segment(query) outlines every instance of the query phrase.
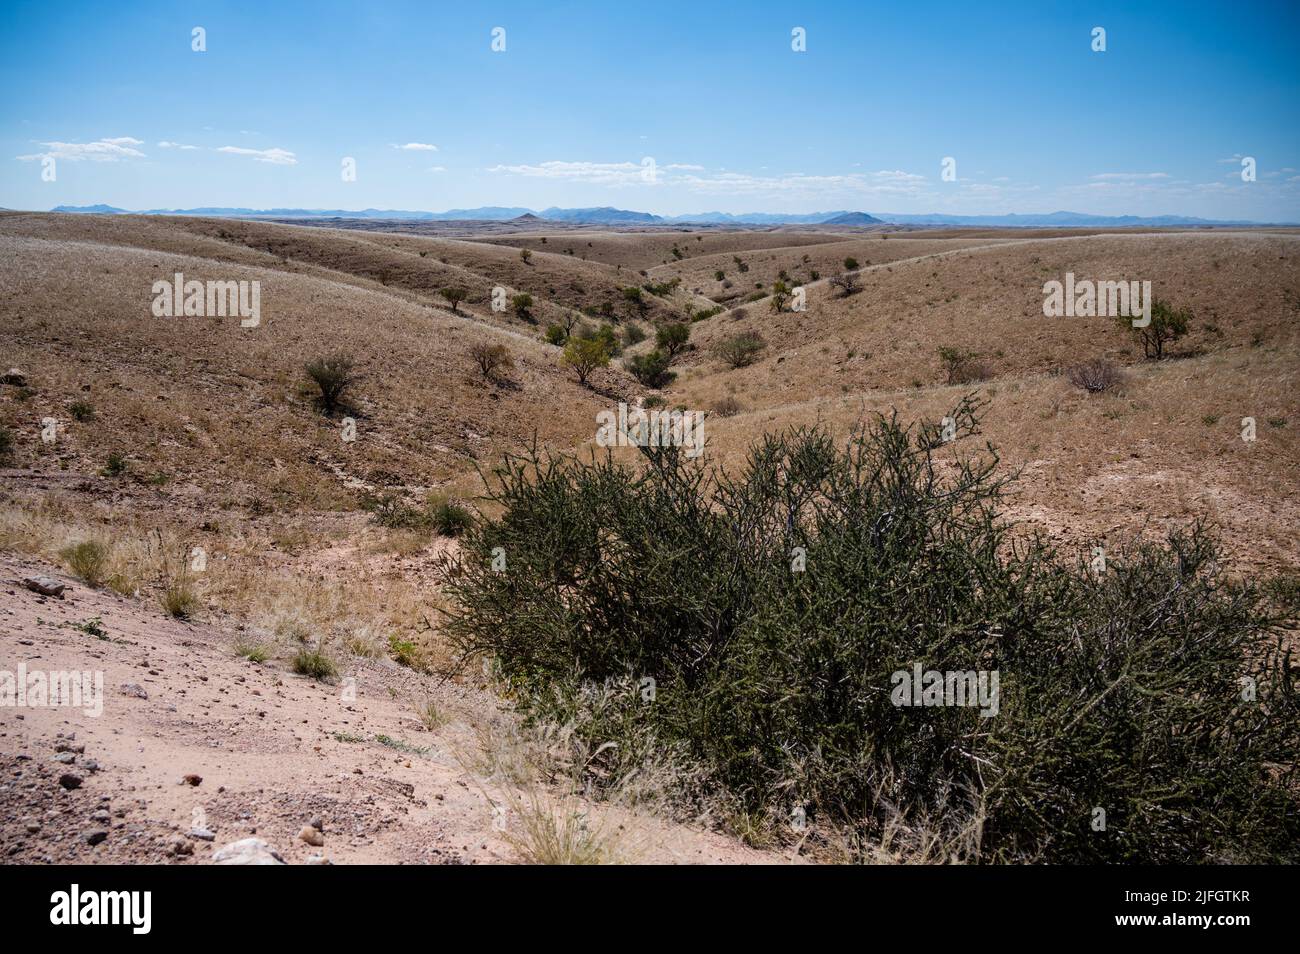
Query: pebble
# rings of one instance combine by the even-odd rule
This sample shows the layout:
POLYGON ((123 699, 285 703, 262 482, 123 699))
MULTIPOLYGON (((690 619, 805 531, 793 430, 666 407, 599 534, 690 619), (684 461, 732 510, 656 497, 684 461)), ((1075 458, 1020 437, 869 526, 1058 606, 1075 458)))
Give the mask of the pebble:
POLYGON ((83 777, 75 773, 68 772, 61 775, 59 779, 59 784, 65 789, 70 790, 75 789, 80 787, 84 781, 83 777))

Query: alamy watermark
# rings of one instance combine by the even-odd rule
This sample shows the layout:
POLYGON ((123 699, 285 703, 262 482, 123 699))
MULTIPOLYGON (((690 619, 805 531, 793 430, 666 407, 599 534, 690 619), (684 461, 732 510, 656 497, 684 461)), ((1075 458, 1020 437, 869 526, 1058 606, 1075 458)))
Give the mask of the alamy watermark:
POLYGON ((1044 317, 1131 317, 1133 328, 1145 328, 1151 323, 1152 291, 1150 281, 1076 281, 1073 272, 1067 272, 1064 283, 1052 279, 1043 284, 1044 296, 1043 311, 1044 317))
POLYGON ((182 273, 175 273, 173 281, 161 279, 152 284, 152 312, 155 317, 216 317, 239 316, 241 328, 254 328, 260 325, 260 281, 210 281, 185 280, 182 273))
POLYGON ((0 670, 0 708, 59 708, 82 709, 85 715, 95 719, 103 715, 103 671, 59 671, 29 670, 25 663, 20 662, 16 671, 0 670))
POLYGON ((915 663, 911 670, 898 670, 891 675, 891 683, 894 687, 891 693, 891 702, 898 707, 933 706, 979 707, 981 718, 997 716, 999 709, 999 670, 946 671, 924 670, 920 663, 915 663))
POLYGON ((683 447, 688 458, 698 457, 704 450, 704 413, 699 411, 645 409, 638 406, 629 407, 625 402, 620 402, 616 410, 599 411, 595 417, 598 426, 596 444, 602 447, 667 447, 672 446, 683 447))

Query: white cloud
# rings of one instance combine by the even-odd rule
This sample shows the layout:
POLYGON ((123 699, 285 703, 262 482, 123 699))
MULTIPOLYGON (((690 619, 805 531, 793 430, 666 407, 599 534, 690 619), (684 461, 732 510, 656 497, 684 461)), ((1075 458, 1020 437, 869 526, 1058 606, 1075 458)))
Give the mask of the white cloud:
POLYGON ((872 173, 855 173, 844 175, 809 175, 798 172, 775 176, 758 176, 740 173, 720 173, 715 175, 682 177, 681 181, 694 192, 707 194, 756 196, 769 195, 824 197, 828 200, 842 199, 851 196, 904 196, 921 194, 927 177, 898 170, 883 170, 872 173))
POLYGON ((218 149, 219 152, 251 156, 257 161, 280 165, 296 165, 297 161, 295 154, 286 150, 275 148, 260 150, 231 146, 223 146, 218 149))
POLYGON ((411 142, 404 144, 393 144, 393 148, 410 151, 438 151, 437 145, 415 142, 411 142))
POLYGON ((430 167, 428 171, 438 173, 445 172, 447 167, 441 166, 434 166, 430 167))
POLYGON ((1159 180, 1169 179, 1171 177, 1167 173, 1159 172, 1154 173, 1106 173, 1094 175, 1090 177, 1092 180, 1103 181, 1126 181, 1159 180))
POLYGON ((159 148, 173 148, 183 150, 197 150, 199 147, 192 145, 178 143, 164 140, 156 143, 159 148))
POLYGON ((538 164, 499 165, 488 168, 489 172, 536 178, 558 179, 604 185, 628 185, 647 181, 643 176, 643 166, 633 162, 611 163, 549 161, 538 164))
POLYGON ((73 161, 82 161, 113 162, 133 158, 146 158, 145 154, 132 147, 143 145, 143 141, 130 137, 103 138, 90 143, 41 142, 47 152, 18 156, 19 160, 27 161, 51 158, 73 161))

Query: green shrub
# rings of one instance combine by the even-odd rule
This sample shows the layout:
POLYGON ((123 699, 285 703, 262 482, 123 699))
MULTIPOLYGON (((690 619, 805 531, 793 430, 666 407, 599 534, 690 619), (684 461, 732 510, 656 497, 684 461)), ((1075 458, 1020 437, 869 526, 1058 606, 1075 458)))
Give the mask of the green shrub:
POLYGON ((100 471, 102 476, 113 478, 122 476, 128 471, 128 464, 125 456, 120 453, 114 452, 108 456, 105 466, 100 471))
POLYGON ((742 332, 718 342, 714 349, 714 353, 730 367, 736 369, 751 365, 766 347, 766 342, 758 332, 742 332))
POLYGON ((429 525, 441 536, 458 537, 474 524, 474 515, 468 508, 455 501, 442 498, 430 499, 428 510, 429 525))
POLYGON ((661 351, 657 349, 635 356, 625 362, 627 368, 640 383, 647 387, 658 388, 665 386, 675 378, 675 374, 669 370, 670 358, 661 351))
POLYGON ((1187 334, 1190 323, 1194 316, 1189 309, 1179 309, 1159 299, 1152 302, 1150 321, 1145 327, 1134 327, 1130 316, 1117 316, 1116 320, 1141 342, 1147 358, 1159 360, 1164 357, 1166 345, 1175 341, 1187 334))
POLYGON ((0 460, 6 460, 12 456, 15 443, 13 433, 8 427, 0 424, 0 460))
MULTIPOLYGON (((1013 538, 997 512, 1005 487, 992 452, 936 461, 937 426, 905 428, 892 416, 863 427, 846 444, 815 427, 764 437, 737 473, 706 472, 675 448, 643 448, 648 466, 635 470, 606 457, 508 456, 494 472, 489 492, 502 516, 471 531, 444 581, 455 603, 444 630, 462 653, 490 655, 526 712, 543 719, 589 685, 652 677, 656 694, 630 719, 575 726, 591 742, 612 742, 593 761, 610 784, 617 774, 622 731, 635 743, 647 734, 704 766, 706 786, 748 817, 786 817, 798 805, 813 825, 847 829, 859 845, 878 843, 899 824, 946 840, 974 830, 982 833, 968 850, 973 860, 1090 863, 1300 861, 1300 708, 1296 672, 1281 642, 1283 627, 1297 623, 1268 608, 1252 585, 1229 582, 1217 574, 1215 542, 1200 525, 1110 553, 1103 574, 1033 538, 1013 538), (995 715, 967 706, 898 706, 890 688, 916 664, 935 671, 1000 673, 995 715), (497 546, 510 555, 504 571, 491 566, 497 546)), ((967 399, 951 414, 963 439, 975 430, 978 408, 967 399)))
POLYGON ((607 344, 602 339, 575 337, 570 338, 566 345, 561 359, 563 363, 573 369, 580 384, 585 386, 591 373, 596 369, 607 366, 610 360, 610 352, 607 344))
POLYGON ((427 524, 427 515, 419 509, 408 503, 400 493, 392 492, 383 492, 376 494, 366 494, 361 501, 361 508, 370 513, 378 525, 390 529, 415 529, 427 524))
POLYGON ((90 402, 79 400, 69 405, 69 412, 74 419, 79 422, 89 422, 95 418, 95 411, 93 406, 90 402))
POLYGON ((684 322, 668 322, 658 327, 656 335, 656 348, 664 352, 670 361, 687 346, 691 332, 690 325, 684 322))

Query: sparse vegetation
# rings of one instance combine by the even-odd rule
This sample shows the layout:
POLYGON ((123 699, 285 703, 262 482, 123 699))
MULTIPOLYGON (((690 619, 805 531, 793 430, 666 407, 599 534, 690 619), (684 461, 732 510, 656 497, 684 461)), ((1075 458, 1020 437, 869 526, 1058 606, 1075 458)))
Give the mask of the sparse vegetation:
POLYGON ((669 370, 670 358, 661 351, 656 349, 633 357, 625 362, 627 369, 639 382, 647 387, 658 388, 666 386, 676 376, 669 370))
POLYGON ((565 347, 561 362, 573 369, 580 385, 586 386, 591 373, 597 369, 608 366, 610 359, 610 352, 606 342, 597 338, 571 337, 565 347))
POLYGON ((829 283, 839 291, 839 297, 846 298, 860 291, 859 276, 857 272, 849 271, 835 274, 828 279, 829 283))
POLYGON ((664 353, 668 357, 669 362, 688 346, 691 330, 690 325, 684 322, 668 322, 659 326, 656 333, 656 348, 664 353))
POLYGON ((534 302, 532 295, 525 293, 519 293, 511 297, 511 306, 514 313, 517 318, 526 322, 533 323, 535 320, 531 312, 534 302))
POLYGON ((85 540, 65 548, 61 554, 70 571, 78 578, 91 587, 99 587, 106 581, 109 558, 109 548, 100 540, 85 540))
POLYGON ((752 364, 766 347, 766 342, 759 333, 750 331, 736 334, 722 340, 714 348, 715 355, 732 369, 742 368, 752 364))
POLYGON ((319 682, 334 683, 338 678, 337 664, 320 644, 315 649, 304 645, 297 650, 292 662, 292 670, 297 674, 306 676, 319 682))
POLYGON ((505 345, 482 342, 470 346, 469 352, 472 359, 478 367, 482 377, 486 380, 495 381, 499 380, 503 372, 514 369, 514 361, 505 345))
POLYGON ((124 455, 118 452, 113 452, 109 454, 104 467, 100 471, 102 476, 110 478, 116 478, 125 475, 128 469, 128 464, 124 455))
POLYGON ((89 402, 82 400, 78 400, 69 405, 68 411, 75 421, 84 423, 94 420, 95 416, 95 411, 93 405, 89 402))
POLYGON ((319 393, 317 400, 321 410, 327 417, 333 417, 344 405, 345 393, 356 384, 357 376, 353 360, 345 354, 337 353, 329 356, 319 357, 305 365, 306 375, 317 388, 319 393))
POLYGON ((1150 321, 1145 327, 1134 327, 1132 318, 1128 316, 1118 316, 1116 320, 1143 344, 1144 355, 1149 359, 1159 360, 1164 357, 1166 346, 1187 334, 1190 324, 1194 317, 1190 310, 1177 308, 1158 298, 1152 302, 1150 321))
POLYGON ((468 293, 466 289, 456 286, 449 286, 440 289, 440 294, 449 304, 453 313, 459 313, 458 310, 460 303, 467 299, 468 293))
POLYGON ((949 347, 939 348, 939 354, 945 375, 947 384, 967 384, 986 380, 993 375, 988 366, 976 353, 949 347))
POLYGON ((1104 392, 1118 385, 1123 378, 1117 366, 1105 359, 1097 358, 1075 366, 1069 370, 1069 380, 1075 386, 1094 393, 1104 392))

